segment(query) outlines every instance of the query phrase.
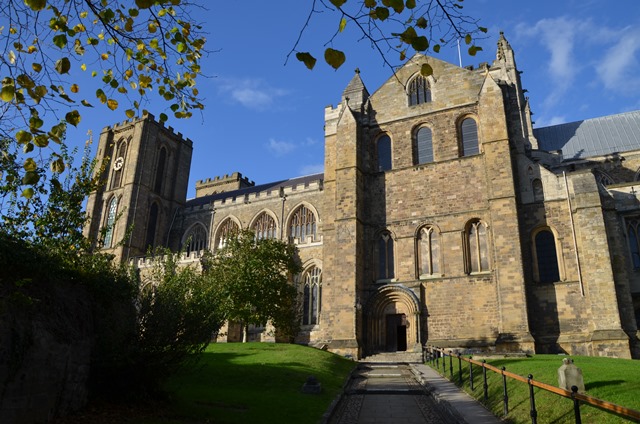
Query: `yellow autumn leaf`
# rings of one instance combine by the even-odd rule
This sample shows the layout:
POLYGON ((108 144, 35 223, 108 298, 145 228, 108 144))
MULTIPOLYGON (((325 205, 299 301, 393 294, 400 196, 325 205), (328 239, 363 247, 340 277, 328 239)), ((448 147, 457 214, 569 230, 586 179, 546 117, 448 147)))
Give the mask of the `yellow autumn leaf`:
POLYGON ((71 92, 73 93, 77 93, 79 90, 79 86, 76 84, 72 84, 70 88, 71 92))
POLYGON ((107 107, 108 105, 109 109, 114 110, 118 108, 118 103, 116 100, 112 99, 108 99, 107 102, 107 107))
POLYGON ((101 55, 101 59, 103 60, 107 60, 109 57, 108 53, 104 53, 102 54, 101 55))

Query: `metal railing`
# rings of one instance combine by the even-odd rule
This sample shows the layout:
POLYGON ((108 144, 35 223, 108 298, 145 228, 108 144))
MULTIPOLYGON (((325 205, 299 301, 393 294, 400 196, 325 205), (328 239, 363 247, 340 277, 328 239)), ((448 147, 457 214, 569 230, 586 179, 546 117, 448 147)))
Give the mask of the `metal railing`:
POLYGON ((469 366, 469 381, 470 389, 474 391, 474 375, 473 364, 482 369, 483 392, 483 398, 486 403, 489 399, 489 389, 487 375, 487 371, 491 371, 502 376, 503 396, 503 413, 505 417, 509 412, 509 399, 507 389, 507 378, 513 379, 528 384, 529 388, 530 414, 532 424, 537 424, 538 413, 535 402, 534 387, 538 388, 563 397, 572 399, 575 419, 576 424, 582 424, 580 409, 580 404, 586 404, 602 410, 636 422, 640 422, 640 411, 634 410, 593 397, 578 392, 578 387, 572 386, 570 391, 534 380, 531 374, 525 377, 506 371, 505 367, 498 368, 489 364, 485 360, 479 361, 464 357, 460 354, 449 350, 432 346, 426 346, 425 359, 437 370, 441 369, 445 376, 449 367, 450 380, 455 382, 454 369, 454 357, 458 365, 458 385, 463 386, 463 367, 462 362, 467 362, 469 366))

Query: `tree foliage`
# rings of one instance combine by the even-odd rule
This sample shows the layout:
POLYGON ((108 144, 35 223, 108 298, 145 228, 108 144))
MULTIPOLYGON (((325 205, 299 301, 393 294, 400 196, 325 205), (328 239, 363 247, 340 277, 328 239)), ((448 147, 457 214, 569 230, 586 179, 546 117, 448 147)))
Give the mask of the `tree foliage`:
POLYGON ((155 256, 154 264, 150 270, 142 273, 142 285, 136 301, 137 311, 136 351, 135 355, 138 371, 130 371, 139 376, 139 381, 146 384, 150 381, 160 381, 196 354, 202 352, 224 321, 211 280, 205 278, 201 272, 192 265, 180 264, 180 253, 173 253, 164 249, 159 249, 154 252, 155 256))
MULTIPOLYGON (((68 163, 54 145, 60 144, 68 125, 78 125, 86 108, 103 107, 113 110, 124 107, 126 116, 131 118, 146 104, 152 90, 168 102, 168 107, 176 118, 189 118, 194 110, 204 107, 194 82, 200 73, 200 59, 204 49, 205 39, 189 14, 191 5, 184 0, 137 0, 133 2, 121 0, 5 0, 0 11, 0 38, 4 52, 0 60, 0 135, 13 143, 2 148, 1 156, 20 153, 21 168, 19 174, 3 172, 0 178, 10 184, 17 179, 23 196, 28 198, 34 195, 33 187, 46 171, 60 174, 68 163), (95 83, 82 84, 93 79, 95 83)), ((164 121, 169 117, 163 112, 159 120, 164 121)))
MULTIPOLYGON (((463 0, 312 0, 310 13, 289 56, 295 52, 295 57, 309 69, 313 69, 317 61, 313 54, 307 51, 299 51, 298 46, 302 44, 303 35, 315 15, 326 12, 337 14, 337 24, 324 52, 325 62, 336 70, 346 61, 346 53, 336 48, 342 34, 350 27, 355 27, 356 34, 371 44, 372 48, 378 52, 387 66, 394 68, 390 61, 389 52, 396 53, 401 64, 414 52, 439 52, 442 46, 461 40, 468 46, 468 53, 472 56, 483 49, 473 42, 488 30, 479 25, 477 20, 465 14, 463 10, 463 0)), ((429 73, 427 68, 422 73, 429 73)))
POLYGON ((291 332, 292 324, 297 321, 297 290, 290 281, 290 277, 300 271, 300 266, 297 260, 297 250, 295 246, 275 239, 256 239, 252 231, 244 230, 235 237, 229 238, 225 247, 214 255, 205 257, 204 263, 205 275, 214 285, 225 319, 242 323, 245 332, 249 324, 261 325, 271 321, 279 331, 291 332))

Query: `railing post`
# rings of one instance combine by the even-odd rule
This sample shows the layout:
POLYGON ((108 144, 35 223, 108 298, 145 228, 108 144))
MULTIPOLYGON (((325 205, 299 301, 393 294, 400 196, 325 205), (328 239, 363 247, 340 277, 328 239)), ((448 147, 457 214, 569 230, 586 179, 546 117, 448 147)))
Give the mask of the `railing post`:
POLYGON ((532 385, 533 375, 529 373, 528 378, 529 391, 530 403, 530 413, 532 424, 537 424, 537 412, 535 404, 534 390, 534 386, 532 385))
POLYGON ((576 424, 582 424, 580 410, 579 401, 575 396, 578 391, 578 387, 574 385, 571 388, 572 393, 571 396, 573 400, 574 405, 574 409, 575 419, 576 424))
POLYGON ((454 380, 453 367, 453 362, 452 357, 453 359, 453 354, 451 351, 449 357, 450 358, 449 361, 450 374, 451 380, 452 381, 454 380))
POLYGON ((446 378, 446 359, 447 355, 443 348, 442 352, 443 356, 443 374, 446 378))
MULTIPOLYGON (((473 392, 474 388, 473 371, 473 365, 470 361, 469 363, 470 387, 470 388, 473 392)), ((472 359, 472 357, 471 357, 468 359, 472 359)))
POLYGON ((509 411, 508 404, 507 382, 506 374, 505 376, 504 371, 507 369, 503 366, 504 367, 501 367, 502 372, 503 388, 504 409, 504 416, 507 416, 509 411))
POLYGON ((463 385, 462 368, 462 362, 460 353, 457 353, 458 362, 459 368, 459 381, 461 387, 463 385))
POLYGON ((488 386, 487 379, 486 364, 486 360, 482 359, 483 379, 484 400, 486 403, 488 400, 488 386))

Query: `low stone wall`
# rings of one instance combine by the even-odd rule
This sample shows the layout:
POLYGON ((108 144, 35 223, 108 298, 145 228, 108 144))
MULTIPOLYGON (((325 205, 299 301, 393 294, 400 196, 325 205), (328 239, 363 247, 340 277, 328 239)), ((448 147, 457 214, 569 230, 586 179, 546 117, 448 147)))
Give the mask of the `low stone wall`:
POLYGON ((91 296, 83 288, 71 283, 46 284, 28 281, 21 287, 0 281, 0 422, 17 424, 26 423, 46 423, 56 417, 79 409, 86 404, 88 396, 88 384, 94 329, 91 296))

